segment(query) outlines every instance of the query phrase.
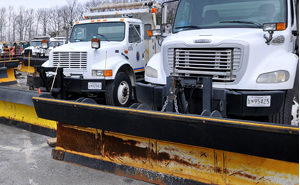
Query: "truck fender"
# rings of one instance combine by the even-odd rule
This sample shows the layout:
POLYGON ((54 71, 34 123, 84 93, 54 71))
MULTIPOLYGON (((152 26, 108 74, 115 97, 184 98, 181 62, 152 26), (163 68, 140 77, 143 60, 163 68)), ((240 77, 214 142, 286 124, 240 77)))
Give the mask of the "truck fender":
POLYGON ((256 75, 258 76, 263 73, 281 70, 285 70, 289 72, 289 79, 287 82, 286 81, 284 86, 282 83, 281 88, 286 89, 292 89, 294 85, 295 78, 298 64, 299 63, 299 59, 298 56, 292 53, 281 53, 277 55, 274 55, 266 60, 268 60, 269 61, 262 62, 260 66, 258 68, 264 70, 259 72, 261 73, 256 75), (267 72, 266 70, 267 68, 267 72))
POLYGON ((162 57, 161 52, 154 54, 151 58, 148 63, 146 68, 149 67, 150 67, 156 70, 158 75, 157 78, 150 77, 145 74, 145 81, 149 83, 160 84, 165 85, 166 83, 166 74, 164 68, 163 62, 161 60, 162 57))
POLYGON ((127 60, 124 59, 126 58, 120 57, 111 57, 110 59, 109 57, 105 63, 105 60, 102 60, 97 63, 93 65, 92 65, 91 69, 110 69, 114 72, 113 73, 111 77, 106 77, 106 79, 115 79, 115 78, 117 74, 121 68, 124 69, 123 65, 124 66, 126 66, 124 72, 126 72, 129 76, 131 80, 132 84, 135 84, 133 68, 127 60))

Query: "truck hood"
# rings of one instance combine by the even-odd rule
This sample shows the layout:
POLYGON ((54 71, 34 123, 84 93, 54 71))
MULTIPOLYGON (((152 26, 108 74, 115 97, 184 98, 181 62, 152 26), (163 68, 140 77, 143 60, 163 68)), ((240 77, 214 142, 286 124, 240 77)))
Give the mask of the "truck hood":
MULTIPOLYGON (((187 44, 189 44, 200 43, 198 44, 205 43, 216 44, 222 42, 220 41, 229 40, 239 40, 248 42, 254 39, 260 39, 264 41, 263 35, 267 33, 268 32, 263 32, 262 29, 252 29, 254 28, 249 29, 241 28, 242 29, 237 28, 231 29, 233 28, 229 28, 227 29, 202 29, 194 30, 182 31, 177 33, 170 36, 165 39, 165 42, 172 41, 183 41, 187 44)), ((275 31, 274 35, 274 37, 276 33, 275 31)))
POLYGON ((30 49, 32 50, 39 49, 42 47, 40 46, 37 47, 31 46, 27 47, 23 50, 27 50, 30 49))
MULTIPOLYGON (((53 49, 52 51, 55 52, 87 52, 92 50, 96 50, 91 47, 91 43, 90 41, 88 42, 83 42, 69 43, 53 49)), ((101 41, 99 50, 102 50, 102 48, 105 48, 105 50, 112 47, 117 49, 121 49, 120 46, 122 46, 122 43, 118 42, 113 42, 101 41)), ((122 47, 123 49, 125 48, 123 47, 122 47)))

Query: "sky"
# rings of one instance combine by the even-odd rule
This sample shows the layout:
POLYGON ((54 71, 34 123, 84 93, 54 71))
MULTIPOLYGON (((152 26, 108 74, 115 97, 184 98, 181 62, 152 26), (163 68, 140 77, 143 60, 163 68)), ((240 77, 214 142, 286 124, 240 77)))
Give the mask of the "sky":
MULTIPOLYGON (((0 7, 6 7, 7 10, 9 6, 13 6, 15 11, 19 9, 20 5, 21 6, 25 7, 25 9, 29 9, 31 8, 35 10, 39 9, 40 8, 50 8, 58 6, 60 7, 66 5, 67 5, 67 0, 1 0, 0 7)), ((77 0, 77 3, 84 3, 88 1, 89 0, 77 0)))

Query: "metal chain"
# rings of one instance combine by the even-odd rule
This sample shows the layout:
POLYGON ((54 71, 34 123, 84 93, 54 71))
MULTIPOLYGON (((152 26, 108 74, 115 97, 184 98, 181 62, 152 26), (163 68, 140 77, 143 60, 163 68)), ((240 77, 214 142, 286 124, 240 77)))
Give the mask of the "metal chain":
POLYGON ((166 100, 162 109, 161 112, 164 112, 167 106, 169 98, 169 96, 167 96, 166 100))
POLYGON ((179 113, 178 109, 177 100, 177 96, 175 94, 174 99, 174 104, 176 112, 177 113, 179 113))

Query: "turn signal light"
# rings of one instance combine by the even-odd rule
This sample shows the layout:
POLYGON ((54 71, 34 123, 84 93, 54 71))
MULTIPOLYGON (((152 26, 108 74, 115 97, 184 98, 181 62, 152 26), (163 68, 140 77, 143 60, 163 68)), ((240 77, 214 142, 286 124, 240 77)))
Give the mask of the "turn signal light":
POLYGON ((148 30, 147 33, 150 38, 152 35, 152 30, 148 30))
POLYGON ((112 74, 112 70, 104 70, 104 76, 112 76, 113 72, 112 74))
POLYGON ((152 8, 152 13, 157 13, 157 8, 152 8))
POLYGON ((277 30, 285 30, 286 26, 286 24, 284 23, 277 23, 277 27, 276 25, 277 30))

